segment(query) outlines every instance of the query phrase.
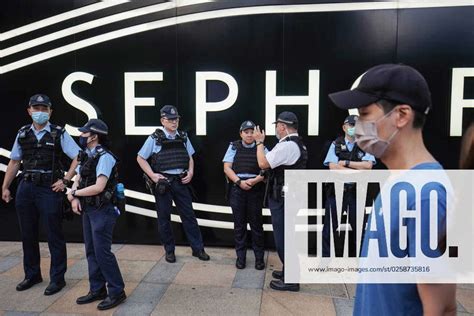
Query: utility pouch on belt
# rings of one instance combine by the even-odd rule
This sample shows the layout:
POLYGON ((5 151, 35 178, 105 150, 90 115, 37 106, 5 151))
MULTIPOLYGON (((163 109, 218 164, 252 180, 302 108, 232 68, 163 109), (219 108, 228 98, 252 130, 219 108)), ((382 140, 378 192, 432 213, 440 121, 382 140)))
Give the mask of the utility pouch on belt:
POLYGON ((166 179, 160 179, 156 185, 156 189, 158 193, 158 194, 163 195, 166 193, 170 186, 170 184, 168 180, 166 179))

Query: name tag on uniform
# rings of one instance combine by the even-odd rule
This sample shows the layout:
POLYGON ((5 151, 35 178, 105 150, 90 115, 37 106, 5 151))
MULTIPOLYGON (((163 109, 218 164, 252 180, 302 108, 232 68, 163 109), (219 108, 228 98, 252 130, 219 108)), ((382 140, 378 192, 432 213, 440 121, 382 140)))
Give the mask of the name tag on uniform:
POLYGON ((46 142, 46 145, 53 146, 54 146, 54 143, 46 142))

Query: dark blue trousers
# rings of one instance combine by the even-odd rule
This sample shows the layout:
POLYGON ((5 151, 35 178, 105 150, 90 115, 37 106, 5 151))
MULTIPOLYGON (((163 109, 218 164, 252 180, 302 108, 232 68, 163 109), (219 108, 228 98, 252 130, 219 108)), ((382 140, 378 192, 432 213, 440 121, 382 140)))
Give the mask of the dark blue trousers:
MULTIPOLYGON (((330 246, 330 221, 332 222, 333 238, 341 238, 345 237, 344 233, 336 231, 339 223, 338 222, 336 206, 336 200, 334 194, 327 197, 325 204, 325 210, 327 215, 324 216, 323 224, 323 257, 329 257, 331 254, 334 255, 335 248, 330 246)), ((356 218, 356 193, 351 191, 344 192, 342 206, 342 210, 341 214, 347 213, 343 216, 342 214, 341 223, 350 224, 353 230, 349 232, 349 257, 355 257, 357 248, 356 241, 356 231, 357 227, 356 218)), ((342 252, 342 249, 338 250, 342 252)))
POLYGON ((113 231, 118 216, 115 212, 112 203, 108 203, 99 208, 92 206, 83 205, 83 230, 86 253, 88 264, 90 288, 91 292, 97 292, 107 285, 107 288, 109 296, 116 296, 124 290, 124 282, 116 259, 111 250, 113 231))
POLYGON ((180 179, 176 179, 170 182, 170 188, 161 196, 157 191, 155 194, 156 205, 158 218, 158 225, 161 242, 164 246, 166 252, 175 252, 175 242, 171 225, 172 202, 174 201, 181 219, 184 231, 193 251, 199 251, 204 249, 201 233, 195 215, 192 205, 192 198, 189 186, 181 183, 180 179))
POLYGON ((252 246, 257 260, 263 260, 264 254, 264 243, 263 220, 262 210, 264 193, 262 184, 260 183, 247 192, 236 185, 232 185, 229 197, 234 219, 234 238, 237 257, 243 260, 246 260, 246 255, 247 223, 249 223, 251 230, 252 242, 252 246))
POLYGON ((275 245, 279 258, 284 265, 284 231, 285 233, 284 226, 285 228, 284 221, 284 199, 276 200, 269 196, 268 201, 268 207, 270 208, 272 223, 275 245))
POLYGON ((41 277, 40 264, 39 235, 39 230, 40 218, 45 226, 47 233, 49 250, 51 255, 50 278, 51 282, 60 282, 64 281, 64 275, 67 269, 67 257, 65 240, 62 231, 62 193, 53 192, 48 185, 38 185, 34 184, 30 181, 22 180, 18 188, 15 203, 18 215, 21 230, 23 250, 23 262, 25 274, 25 278, 29 279, 41 277))

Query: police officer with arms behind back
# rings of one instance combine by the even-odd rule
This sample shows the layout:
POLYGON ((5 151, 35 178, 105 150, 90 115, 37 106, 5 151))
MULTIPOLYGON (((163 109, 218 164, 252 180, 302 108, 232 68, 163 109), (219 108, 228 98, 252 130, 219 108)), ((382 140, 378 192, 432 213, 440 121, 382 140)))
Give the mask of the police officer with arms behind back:
POLYGON ((230 190, 229 198, 234 218, 234 238, 237 257, 236 264, 237 269, 243 269, 246 265, 246 254, 247 222, 249 223, 252 235, 252 244, 255 255, 255 268, 262 271, 265 267, 264 258, 264 239, 262 209, 263 205, 264 186, 262 182, 264 178, 259 167, 256 154, 257 150, 253 136, 255 125, 252 121, 245 121, 241 124, 240 131, 241 139, 231 143, 223 159, 224 167, 224 171, 227 177, 232 183, 230 190))
POLYGON ((298 126, 298 119, 294 113, 285 111, 279 114, 275 127, 276 136, 279 141, 271 151, 265 154, 264 145, 265 135, 264 130, 260 131, 259 125, 255 128, 254 137, 257 147, 257 158, 260 169, 271 169, 269 180, 270 195, 268 193, 268 203, 271 213, 275 243, 279 258, 283 264, 283 271, 273 271, 272 275, 276 280, 270 281, 270 287, 275 290, 288 291, 299 291, 299 284, 295 284, 285 283, 284 278, 284 200, 283 196, 284 176, 285 169, 305 169, 307 164, 308 155, 307 150, 297 132, 298 126))
POLYGON ((74 170, 77 165, 77 157, 79 148, 70 135, 62 127, 49 123, 52 112, 50 99, 46 95, 36 94, 30 98, 27 111, 34 123, 23 126, 19 131, 15 140, 2 187, 2 199, 7 203, 12 199, 9 187, 20 167, 21 161, 23 161, 23 170, 20 183, 17 191, 15 204, 20 224, 23 248, 23 258, 25 278, 17 287, 17 291, 23 291, 42 281, 40 266, 40 254, 38 237, 40 216, 46 226, 48 238, 48 244, 51 255, 50 283, 43 294, 51 295, 60 291, 65 285, 64 275, 67 268, 67 261, 66 246, 61 225, 62 215, 63 191, 74 175, 74 170), (63 153, 73 160, 65 177, 61 161, 63 153))
POLYGON ((80 144, 83 149, 79 156, 78 176, 68 196, 73 212, 82 216, 84 240, 89 273, 90 290, 88 294, 77 299, 77 304, 85 304, 100 300, 104 300, 96 306, 100 311, 113 308, 125 300, 124 283, 117 261, 111 250, 113 231, 119 212, 113 205, 116 186, 118 182, 117 159, 107 147, 108 126, 101 119, 91 119, 82 127, 78 129, 81 133, 80 144))
POLYGON ((181 218, 184 230, 192 249, 192 255, 206 261, 210 259, 204 248, 201 234, 192 205, 192 198, 190 189, 188 185, 192 180, 194 169, 194 162, 192 157, 194 150, 186 133, 178 129, 180 117, 176 108, 171 105, 166 105, 161 108, 160 113, 162 127, 158 127, 154 133, 148 137, 137 156, 137 161, 147 178, 151 179, 156 202, 160 238, 166 251, 165 260, 171 263, 176 262, 175 251, 175 244, 171 224, 172 201, 175 202, 181 218))
MULTIPOLYGON (((359 147, 355 141, 355 126, 358 116, 356 115, 350 115, 346 117, 342 126, 345 135, 335 139, 331 145, 324 161, 324 165, 333 170, 353 169, 362 170, 367 170, 372 168, 376 161, 374 156, 365 152, 359 147)), ((350 227, 349 234, 349 257, 356 257, 356 229, 357 225, 356 220, 356 190, 355 183, 345 183, 344 187, 343 204, 342 202, 343 216, 341 222, 345 223, 349 222, 350 227)), ((326 211, 331 212, 329 216, 324 216, 323 237, 323 257, 330 257, 330 227, 329 220, 332 219, 334 234, 337 230, 336 211, 336 202, 334 188, 328 186, 326 192, 326 211)))

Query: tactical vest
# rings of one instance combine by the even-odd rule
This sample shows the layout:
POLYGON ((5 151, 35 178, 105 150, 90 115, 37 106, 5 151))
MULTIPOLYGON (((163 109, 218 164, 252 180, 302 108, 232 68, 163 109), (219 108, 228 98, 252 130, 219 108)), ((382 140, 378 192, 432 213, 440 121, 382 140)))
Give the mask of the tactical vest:
POLYGON ((30 124, 22 127, 18 133, 18 142, 22 152, 23 167, 24 171, 35 170, 52 171, 55 179, 63 178, 63 167, 61 163, 61 160, 63 152, 61 145, 61 135, 65 132, 64 128, 56 125, 50 124, 51 132, 46 132, 39 141, 38 141, 30 124))
POLYGON ((339 160, 344 160, 360 162, 366 153, 360 149, 355 142, 353 149, 350 152, 345 142, 345 138, 343 136, 339 136, 334 142, 335 148, 335 153, 339 160))
POLYGON ((187 139, 188 139, 186 132, 181 131, 177 131, 175 139, 168 139, 164 131, 160 129, 157 129, 151 136, 155 141, 157 145, 161 146, 161 150, 157 153, 153 153, 150 158, 149 161, 151 167, 154 172, 162 172, 173 169, 188 169, 189 165, 189 154, 186 148, 187 139))
POLYGON ((83 198, 88 205, 98 206, 113 199, 116 186, 118 182, 118 170, 117 165, 119 160, 117 158, 113 153, 101 146, 97 146, 94 154, 89 157, 89 155, 83 151, 80 151, 78 158, 80 165, 80 181, 78 189, 81 189, 95 184, 97 179, 96 170, 100 157, 107 153, 111 154, 116 159, 116 163, 112 169, 110 176, 104 189, 101 193, 95 196, 89 196, 83 198))
POLYGON ((237 174, 243 174, 245 173, 258 175, 260 171, 257 158, 257 145, 250 148, 243 146, 241 139, 236 141, 232 142, 232 149, 237 151, 236 152, 232 166, 233 171, 237 174))
POLYGON ((306 146, 303 143, 301 137, 297 136, 290 136, 283 141, 291 141, 295 142, 298 146, 300 151, 300 156, 296 162, 292 165, 283 165, 279 166, 272 171, 270 177, 270 184, 273 185, 283 186, 284 182, 284 174, 285 170, 290 169, 306 169, 307 165, 308 155, 306 146))

